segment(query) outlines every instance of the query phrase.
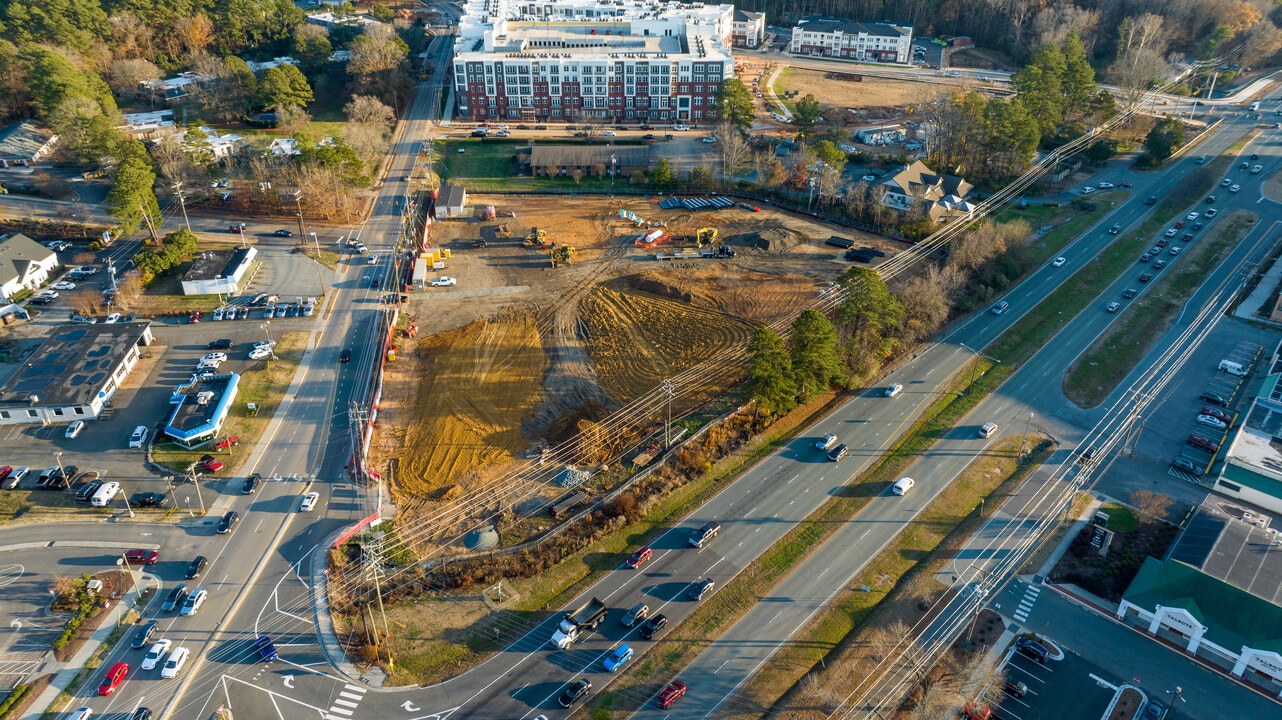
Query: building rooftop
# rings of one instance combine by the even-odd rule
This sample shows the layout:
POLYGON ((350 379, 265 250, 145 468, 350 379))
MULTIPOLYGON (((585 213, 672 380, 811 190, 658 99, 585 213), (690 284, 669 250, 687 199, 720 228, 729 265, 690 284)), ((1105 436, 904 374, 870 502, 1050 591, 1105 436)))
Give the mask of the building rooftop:
POLYGON ((88 404, 117 370, 130 347, 139 343, 147 332, 150 322, 57 326, 52 334, 0 389, 0 408, 20 407, 38 404, 42 406, 67 406, 88 404))
POLYGON ((1209 495, 1190 520, 1169 553, 1169 558, 1186 563, 1211 576, 1282 607, 1282 533, 1274 527, 1276 518, 1256 508, 1248 509, 1232 500, 1209 495))
POLYGON ((25 121, 11 125, 0 130, 0 156, 28 159, 37 157, 41 151, 54 137, 52 131, 40 127, 33 121, 25 121))
POLYGON ((841 32, 845 34, 863 34, 879 36, 903 36, 912 34, 912 26, 897 23, 883 22, 861 22, 842 18, 818 16, 807 16, 800 21, 795 29, 805 32, 828 33, 841 32))
POLYGON ((0 285, 7 284, 15 279, 26 278, 33 263, 47 261, 54 252, 22 234, 16 234, 0 240, 0 285))
POLYGON ((226 411, 226 406, 235 396, 240 375, 228 373, 195 378, 188 383, 175 389, 170 402, 176 406, 167 423, 165 434, 182 439, 196 438, 204 434, 210 434, 214 431, 217 417, 226 411))
POLYGON ((466 191, 463 186, 450 184, 442 186, 436 204, 447 207, 460 206, 464 204, 466 200, 466 191))
POLYGON ((149 112, 127 113, 122 116, 124 123, 121 127, 133 130, 141 130, 151 128, 174 126, 174 110, 159 110, 149 112))
POLYGON ((239 248, 234 250, 219 250, 202 252, 201 256, 196 258, 188 272, 184 275, 183 279, 191 281, 215 279, 219 277, 231 277, 235 271, 250 255, 253 248, 239 248))

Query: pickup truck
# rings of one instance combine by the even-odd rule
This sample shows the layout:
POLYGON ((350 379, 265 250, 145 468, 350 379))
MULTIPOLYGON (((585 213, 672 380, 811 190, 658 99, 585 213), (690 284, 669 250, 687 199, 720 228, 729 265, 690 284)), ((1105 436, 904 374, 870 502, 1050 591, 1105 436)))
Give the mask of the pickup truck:
POLYGON ((593 630, 604 620, 607 612, 606 604, 594 596, 590 601, 572 612, 567 612, 559 624, 551 639, 552 644, 558 648, 564 650, 577 640, 583 632, 593 630))

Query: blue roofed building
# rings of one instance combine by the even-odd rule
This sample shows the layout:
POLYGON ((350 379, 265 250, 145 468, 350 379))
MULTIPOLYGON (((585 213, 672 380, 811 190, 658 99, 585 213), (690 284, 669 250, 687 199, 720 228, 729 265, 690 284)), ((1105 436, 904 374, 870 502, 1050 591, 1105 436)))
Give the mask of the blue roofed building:
POLYGON ((240 375, 233 373, 194 376, 191 381, 176 388, 170 399, 173 409, 162 432, 177 444, 190 448, 199 447, 210 442, 216 437, 227 418, 237 393, 240 375))

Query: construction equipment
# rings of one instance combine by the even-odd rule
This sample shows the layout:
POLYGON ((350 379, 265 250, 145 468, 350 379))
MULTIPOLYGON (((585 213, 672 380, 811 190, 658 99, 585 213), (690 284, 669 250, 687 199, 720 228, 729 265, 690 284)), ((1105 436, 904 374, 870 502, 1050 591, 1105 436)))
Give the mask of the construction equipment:
POLYGON ((576 253, 576 248, 568 246, 558 246, 554 244, 548 254, 553 268, 557 267, 561 264, 572 265, 572 260, 576 253))
POLYGON ((536 227, 532 227, 530 231, 525 237, 522 243, 523 247, 542 247, 546 236, 546 232, 536 227))
POLYGON ((718 237, 718 230, 715 228, 706 227, 697 229, 695 237, 696 243, 696 247, 701 248, 708 247, 714 244, 718 237))

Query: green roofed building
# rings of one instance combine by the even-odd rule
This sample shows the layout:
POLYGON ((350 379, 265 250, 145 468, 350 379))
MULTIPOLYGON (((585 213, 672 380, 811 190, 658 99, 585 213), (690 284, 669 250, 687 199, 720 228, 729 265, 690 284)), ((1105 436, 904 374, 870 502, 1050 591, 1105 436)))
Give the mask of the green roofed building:
POLYGON ((1213 665, 1277 697, 1282 696, 1282 607, 1252 593, 1234 586, 1177 559, 1159 560, 1149 557, 1127 590, 1117 610, 1117 617, 1124 622, 1213 665))

